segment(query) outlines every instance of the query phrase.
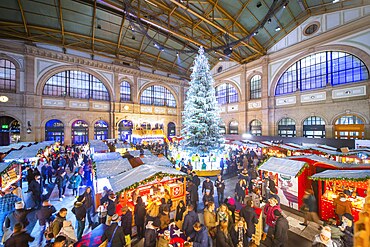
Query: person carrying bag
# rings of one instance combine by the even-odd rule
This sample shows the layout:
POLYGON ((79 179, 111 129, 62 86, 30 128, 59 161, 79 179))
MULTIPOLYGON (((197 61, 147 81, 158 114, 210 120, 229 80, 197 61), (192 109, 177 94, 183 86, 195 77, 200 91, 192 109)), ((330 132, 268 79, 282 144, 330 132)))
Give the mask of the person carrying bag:
POLYGON ((112 222, 110 226, 106 229, 101 238, 102 243, 98 246, 101 247, 121 247, 126 245, 125 236, 122 227, 118 225, 119 220, 120 222, 120 217, 116 214, 115 213, 112 217, 112 222))

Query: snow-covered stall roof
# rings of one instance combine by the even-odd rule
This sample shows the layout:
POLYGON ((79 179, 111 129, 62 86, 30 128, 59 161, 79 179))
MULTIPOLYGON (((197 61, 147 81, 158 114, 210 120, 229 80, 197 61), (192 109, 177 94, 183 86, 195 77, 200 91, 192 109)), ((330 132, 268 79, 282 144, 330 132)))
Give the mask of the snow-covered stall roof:
POLYGON ((90 149, 93 149, 94 152, 107 152, 109 150, 109 146, 108 148, 107 144, 100 140, 91 140, 89 141, 90 145, 90 149))
POLYGON ((18 143, 14 143, 7 146, 1 146, 0 149, 0 153, 6 153, 12 150, 12 149, 17 150, 21 149, 21 148, 29 146, 34 144, 34 142, 20 142, 18 143))
POLYGON ((132 169, 132 167, 128 159, 125 159, 121 157, 118 158, 120 159, 108 160, 100 161, 95 163, 96 165, 96 169, 97 177, 100 178, 104 178, 117 175, 128 171, 132 169))
POLYGON ((292 160, 281 158, 272 157, 264 163, 259 167, 259 170, 261 170, 278 173, 283 175, 292 176, 296 176, 299 172, 305 165, 307 163, 300 161, 292 160))
POLYGON ((312 160, 317 162, 322 163, 333 166, 337 168, 342 168, 348 166, 348 164, 342 163, 332 160, 326 158, 318 155, 313 154, 311 155, 305 155, 293 156, 285 157, 285 159, 291 159, 304 158, 312 160))
POLYGON ((141 160, 144 164, 153 165, 165 166, 169 167, 173 167, 173 165, 167 158, 163 157, 152 156, 150 157, 146 157, 140 158, 141 160))
POLYGON ((125 149, 131 148, 131 145, 127 143, 119 142, 115 144, 114 143, 115 148, 118 148, 116 149, 121 148, 127 148, 125 149))
POLYGON ((96 162, 98 162, 106 160, 111 160, 118 159, 122 158, 120 154, 121 153, 115 152, 110 152, 108 153, 94 153, 93 156, 93 160, 96 162))
POLYGON ((311 178, 311 179, 318 180, 366 180, 370 179, 370 170, 327 170, 322 172, 314 174, 311 178))
POLYGON ((141 166, 131 169, 131 170, 113 177, 109 178, 109 181, 111 185, 114 192, 119 192, 132 185, 136 183, 144 180, 154 176, 155 175, 160 173, 165 174, 167 174, 175 176, 186 176, 186 174, 177 170, 176 169, 167 167, 150 165, 141 165, 141 166))
MULTIPOLYGON (((140 150, 132 150, 134 151, 129 151, 130 154, 135 157, 139 157, 140 155, 140 150)), ((155 156, 149 151, 151 150, 145 149, 144 150, 144 156, 155 156)))
POLYGON ((1 173, 8 168, 11 164, 11 162, 1 162, 0 165, 0 173, 1 173))
POLYGON ((45 141, 30 146, 28 147, 23 147, 23 148, 19 150, 15 150, 11 152, 7 155, 5 156, 4 161, 20 160, 29 159, 35 157, 39 149, 46 149, 44 148, 51 145, 55 142, 49 141, 45 141))

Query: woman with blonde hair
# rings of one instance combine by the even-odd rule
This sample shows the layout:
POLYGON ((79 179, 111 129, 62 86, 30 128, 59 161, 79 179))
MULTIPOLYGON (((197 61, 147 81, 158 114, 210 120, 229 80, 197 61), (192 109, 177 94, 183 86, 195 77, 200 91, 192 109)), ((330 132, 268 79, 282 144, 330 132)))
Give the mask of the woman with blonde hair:
POLYGON ((229 229, 232 223, 232 220, 231 213, 228 209, 227 205, 225 204, 221 204, 217 211, 217 222, 219 223, 223 221, 225 221, 228 223, 228 227, 229 229))
POLYGON ((244 219, 245 218, 240 217, 239 221, 231 228, 231 232, 230 233, 233 243, 235 247, 239 247, 248 246, 247 226, 247 225, 244 219))
POLYGON ((154 222, 158 224, 158 226, 160 226, 159 213, 159 205, 158 205, 154 202, 150 204, 149 204, 147 208, 146 220, 145 221, 145 226, 147 225, 149 221, 152 221, 154 224, 154 222))

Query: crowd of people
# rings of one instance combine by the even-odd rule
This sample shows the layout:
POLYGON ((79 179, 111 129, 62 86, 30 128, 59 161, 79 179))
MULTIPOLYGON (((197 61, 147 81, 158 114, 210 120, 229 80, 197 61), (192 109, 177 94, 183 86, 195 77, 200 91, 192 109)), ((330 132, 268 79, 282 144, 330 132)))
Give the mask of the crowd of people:
MULTIPOLYGON (((228 247, 257 246, 255 239, 257 223, 263 223, 262 241, 269 237, 273 246, 284 246, 288 241, 289 223, 281 207, 274 178, 266 172, 262 173, 258 171, 258 165, 264 158, 253 150, 229 150, 228 155, 220 161, 221 172, 213 181, 209 176, 202 182, 195 172, 191 161, 185 164, 185 160, 175 161, 187 175, 186 199, 174 205, 169 197, 162 198, 160 205, 153 203, 147 206, 140 195, 136 197, 133 210, 121 204, 114 191, 105 187, 99 205, 95 205, 94 192, 92 188, 92 162, 88 149, 76 146, 56 146, 41 155, 38 162, 25 168, 26 187, 31 203, 26 204, 26 197, 19 185, 14 184, 0 196, 0 220, 6 232, 0 231, 5 247, 27 246, 37 238, 40 246, 71 246, 81 239, 86 229, 93 229, 99 224, 105 224, 106 228, 101 236, 101 241, 111 247, 131 246, 133 237, 132 222, 136 225, 136 241, 142 241, 145 247, 162 247, 172 245, 169 229, 175 226, 183 233, 184 246, 206 247, 211 246, 228 247), (66 189, 71 190, 74 202, 72 208, 61 207, 58 211, 49 200, 50 189, 57 187, 59 200, 63 202, 66 189), (230 177, 237 176, 237 183, 232 188, 234 194, 225 195, 225 176, 230 177), (30 216, 32 212, 40 227, 39 236, 31 236, 30 216), (75 227, 67 217, 71 212, 74 216, 75 227), (94 222, 95 214, 98 214, 98 221, 94 222)), ((313 240, 313 247, 348 247, 353 245, 353 217, 347 209, 340 210, 340 199, 337 204, 338 220, 332 220, 326 223, 321 222, 317 213, 317 202, 312 190, 307 190, 303 199, 303 205, 300 210, 304 213, 304 221, 301 225, 306 226, 311 220, 322 226, 320 232, 313 240)))

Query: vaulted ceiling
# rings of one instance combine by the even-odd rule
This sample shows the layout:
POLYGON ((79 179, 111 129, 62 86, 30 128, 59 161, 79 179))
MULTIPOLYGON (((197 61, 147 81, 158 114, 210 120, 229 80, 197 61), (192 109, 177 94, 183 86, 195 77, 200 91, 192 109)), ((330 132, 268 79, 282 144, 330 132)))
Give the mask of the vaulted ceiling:
POLYGON ((144 65, 153 69, 184 76, 189 76, 195 53, 200 45, 204 46, 208 52, 211 65, 215 64, 221 58, 242 63, 246 63, 265 55, 267 50, 310 16, 342 9, 364 5, 366 0, 340 1, 334 4, 332 0, 196 0, 38 0, 7 0, 0 2, 0 38, 18 39, 38 43, 45 43, 59 46, 68 49, 80 50, 94 55, 109 56, 117 60, 122 60, 137 66, 144 65), (232 46, 232 52, 230 56, 224 56, 224 50, 232 46))

